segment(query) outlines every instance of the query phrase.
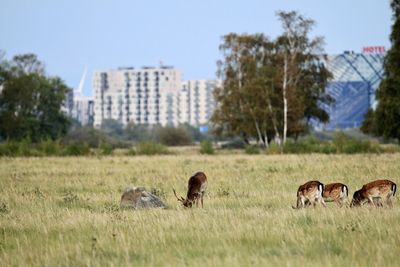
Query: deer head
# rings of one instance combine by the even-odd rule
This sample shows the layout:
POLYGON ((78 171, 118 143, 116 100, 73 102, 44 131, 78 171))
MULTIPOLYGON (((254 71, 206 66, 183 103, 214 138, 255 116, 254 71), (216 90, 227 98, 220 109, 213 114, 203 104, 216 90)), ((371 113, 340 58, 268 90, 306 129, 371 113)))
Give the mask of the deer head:
POLYGON ((182 203, 184 207, 190 207, 188 208, 192 207, 192 203, 193 201, 183 198, 182 196, 180 197, 177 196, 175 189, 173 189, 174 194, 178 201, 182 203))
POLYGON ((361 206, 362 202, 363 202, 364 198, 362 195, 362 190, 357 190, 359 191, 355 191, 353 195, 353 198, 351 202, 350 207, 354 207, 361 206))

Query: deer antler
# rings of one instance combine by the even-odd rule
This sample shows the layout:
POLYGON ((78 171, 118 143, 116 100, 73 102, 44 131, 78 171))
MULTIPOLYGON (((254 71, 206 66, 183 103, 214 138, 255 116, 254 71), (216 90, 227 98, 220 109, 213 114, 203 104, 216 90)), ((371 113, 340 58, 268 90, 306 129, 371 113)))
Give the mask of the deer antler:
POLYGON ((179 201, 183 202, 184 200, 184 199, 181 195, 181 198, 178 197, 176 193, 175 189, 173 189, 174 194, 178 201, 179 201))

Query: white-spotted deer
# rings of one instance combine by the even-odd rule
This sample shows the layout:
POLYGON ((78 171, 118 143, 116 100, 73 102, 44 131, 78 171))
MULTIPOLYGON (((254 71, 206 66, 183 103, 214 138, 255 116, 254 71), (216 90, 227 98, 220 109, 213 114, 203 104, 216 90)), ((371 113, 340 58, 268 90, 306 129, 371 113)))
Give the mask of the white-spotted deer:
POLYGON ((317 181, 310 181, 300 186, 297 191, 297 206, 292 208, 297 209, 302 208, 306 207, 308 202, 314 206, 314 208, 317 202, 318 202, 325 207, 326 207, 326 205, 322 196, 324 188, 324 186, 321 182, 317 181))
POLYGON ((186 207, 192 207, 192 206, 195 201, 197 208, 199 200, 201 200, 201 205, 203 208, 203 197, 205 193, 205 191, 207 187, 207 179, 206 175, 202 172, 198 172, 189 178, 188 185, 188 189, 186 199, 184 199, 181 195, 180 199, 176 194, 176 192, 174 188, 173 191, 177 199, 186 207))
POLYGON ((343 207, 344 202, 348 196, 348 188, 345 184, 339 183, 333 183, 329 184, 326 184, 324 187, 323 193, 322 195, 325 202, 335 202, 339 207, 343 207))
POLYGON ((382 200, 386 200, 387 205, 392 208, 392 201, 391 199, 395 194, 397 186, 395 183, 389 180, 377 180, 364 185, 361 189, 355 192, 354 192, 352 201, 350 207, 360 206, 366 203, 375 206, 383 206, 382 200))

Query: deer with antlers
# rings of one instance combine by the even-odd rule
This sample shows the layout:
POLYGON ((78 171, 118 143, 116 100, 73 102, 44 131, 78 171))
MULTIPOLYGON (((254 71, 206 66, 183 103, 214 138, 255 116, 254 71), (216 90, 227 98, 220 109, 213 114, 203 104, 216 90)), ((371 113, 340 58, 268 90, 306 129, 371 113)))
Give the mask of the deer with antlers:
POLYGON ((178 197, 176 193, 175 189, 173 189, 174 194, 176 197, 178 201, 182 202, 183 206, 191 208, 192 206, 195 201, 197 208, 199 200, 201 200, 201 205, 203 208, 203 197, 205 193, 205 191, 207 187, 207 179, 206 175, 202 172, 198 172, 189 178, 188 185, 188 189, 186 199, 182 197, 178 197))
POLYGON ((300 186, 297 191, 297 207, 291 206, 295 209, 305 208, 308 204, 309 203, 313 205, 315 207, 316 203, 318 202, 325 207, 326 207, 326 205, 322 196, 324 190, 324 186, 321 182, 317 181, 310 181, 300 186))
POLYGON ((350 206, 353 207, 362 205, 368 202, 370 205, 383 207, 382 200, 386 200, 387 205, 392 208, 392 201, 391 199, 395 194, 397 187, 395 183, 389 180, 377 180, 366 184, 358 191, 354 192, 352 201, 350 206))

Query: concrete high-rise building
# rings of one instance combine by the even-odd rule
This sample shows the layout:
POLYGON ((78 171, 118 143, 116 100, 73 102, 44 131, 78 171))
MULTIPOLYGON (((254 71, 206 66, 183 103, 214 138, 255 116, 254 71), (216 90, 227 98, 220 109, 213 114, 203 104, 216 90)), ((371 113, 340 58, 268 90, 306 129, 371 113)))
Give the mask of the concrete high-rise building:
POLYGON ((80 122, 82 126, 91 125, 93 125, 94 115, 94 102, 92 97, 80 96, 74 98, 74 104, 72 112, 72 117, 80 122))
POLYGON ((182 88, 179 93, 178 100, 178 105, 179 115, 178 117, 179 123, 187 123, 194 126, 199 127, 205 126, 209 124, 209 121, 215 109, 216 105, 213 94, 214 89, 222 84, 220 80, 190 80, 182 82, 182 88))
POLYGON ((94 115, 94 126, 99 128, 104 119, 112 119, 117 120, 126 126, 128 123, 141 124, 149 124, 174 125, 178 124, 177 96, 181 86, 181 71, 172 67, 166 66, 162 66, 158 68, 152 67, 144 67, 140 69, 128 68, 120 68, 115 70, 95 71, 93 77, 94 115))

